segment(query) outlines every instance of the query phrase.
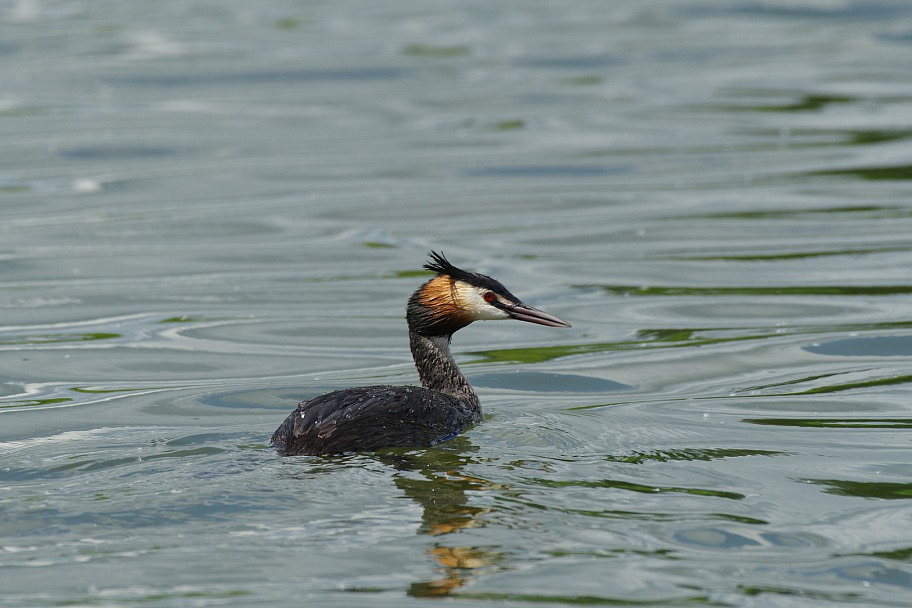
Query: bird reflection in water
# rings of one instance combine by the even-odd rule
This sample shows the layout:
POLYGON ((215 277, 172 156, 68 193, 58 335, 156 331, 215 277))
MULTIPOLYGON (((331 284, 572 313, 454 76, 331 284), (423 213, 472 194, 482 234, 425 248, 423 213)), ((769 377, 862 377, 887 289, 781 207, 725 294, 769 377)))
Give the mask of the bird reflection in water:
POLYGON ((419 533, 426 534, 437 539, 426 552, 436 563, 438 576, 432 579, 412 582, 407 594, 414 597, 439 597, 451 595, 473 579, 485 573, 501 569, 505 555, 501 552, 478 546, 463 546, 445 543, 443 537, 485 525, 482 520, 488 509, 469 505, 471 492, 483 492, 500 489, 498 485, 479 477, 464 474, 461 469, 475 463, 468 453, 475 450, 466 437, 459 437, 440 448, 397 454, 391 451, 381 456, 381 460, 397 469, 394 476, 396 486, 423 508, 423 515, 419 533))

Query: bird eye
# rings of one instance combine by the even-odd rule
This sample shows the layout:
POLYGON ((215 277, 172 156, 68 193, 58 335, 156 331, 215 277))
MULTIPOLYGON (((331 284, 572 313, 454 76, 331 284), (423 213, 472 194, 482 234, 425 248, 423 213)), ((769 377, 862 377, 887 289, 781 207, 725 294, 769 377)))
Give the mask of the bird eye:
POLYGON ((482 297, 485 301, 489 303, 493 303, 495 301, 496 297, 493 291, 485 291, 482 297))

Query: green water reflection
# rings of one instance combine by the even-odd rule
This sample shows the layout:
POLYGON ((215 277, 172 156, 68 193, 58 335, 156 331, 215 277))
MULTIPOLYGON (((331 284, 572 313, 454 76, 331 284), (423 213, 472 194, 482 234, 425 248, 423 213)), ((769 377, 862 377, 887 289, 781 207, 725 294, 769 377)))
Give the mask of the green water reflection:
POLYGON ((67 398, 46 398, 44 399, 35 399, 15 400, 4 402, 4 404, 0 405, 0 409, 15 409, 25 407, 31 407, 53 405, 74 401, 73 399, 67 398))
POLYGON ((636 464, 641 464, 646 462, 699 461, 709 461, 727 458, 751 456, 773 456, 785 454, 784 452, 769 450, 760 450, 729 448, 720 448, 716 449, 693 449, 665 450, 649 452, 635 452, 625 455, 609 455, 604 458, 609 461, 636 464))
POLYGON ((865 482, 825 479, 807 479, 803 481, 826 487, 825 492, 831 494, 864 498, 875 498, 891 500, 900 499, 912 499, 912 483, 865 482))
POLYGON ((899 166, 875 167, 863 167, 840 169, 816 171, 806 174, 812 176, 849 176, 858 177, 867 180, 908 180, 912 179, 912 165, 897 165, 899 166))
POLYGON ((756 105, 734 105, 726 106, 725 110, 734 111, 777 112, 800 112, 815 111, 834 104, 847 104, 857 102, 857 98, 845 95, 831 95, 816 93, 797 93, 786 91, 765 91, 745 91, 744 94, 758 94, 766 96, 774 95, 796 97, 797 100, 778 104, 756 105))
POLYGON ((810 207, 792 209, 770 208, 728 212, 714 212, 699 217, 713 219, 742 219, 746 220, 759 219, 818 219, 822 217, 838 217, 842 215, 855 215, 874 218, 907 217, 912 214, 912 210, 907 207, 897 206, 862 205, 848 205, 844 206, 832 206, 810 207))
POLYGON ((457 596, 462 599, 472 599, 502 602, 518 602, 532 604, 595 606, 652 606, 656 607, 673 606, 734 606, 734 604, 722 602, 705 595, 698 595, 652 600, 634 600, 627 598, 616 598, 605 596, 583 595, 557 595, 510 593, 461 593, 457 596))
POLYGON ((880 419, 866 418, 831 419, 821 418, 747 418, 740 421, 758 425, 816 428, 865 428, 869 429, 878 428, 912 428, 912 418, 886 418, 880 419))
POLYGON ((632 296, 800 296, 865 296, 906 295, 912 293, 912 285, 859 285, 761 286, 704 287, 674 286, 596 285, 575 285, 576 288, 597 288, 613 295, 632 296))
POLYGON ((94 341, 109 340, 121 338, 122 334, 103 332, 95 332, 91 333, 69 334, 48 334, 32 335, 16 338, 0 339, 0 345, 38 345, 43 344, 94 341))
POLYGON ((591 488, 606 488, 653 494, 664 493, 680 493, 701 496, 715 497, 736 500, 745 499, 744 495, 739 493, 700 488, 677 487, 671 486, 653 486, 618 480, 607 479, 597 480, 553 480, 538 478, 526 479, 526 481, 540 486, 552 488, 578 487, 591 488))

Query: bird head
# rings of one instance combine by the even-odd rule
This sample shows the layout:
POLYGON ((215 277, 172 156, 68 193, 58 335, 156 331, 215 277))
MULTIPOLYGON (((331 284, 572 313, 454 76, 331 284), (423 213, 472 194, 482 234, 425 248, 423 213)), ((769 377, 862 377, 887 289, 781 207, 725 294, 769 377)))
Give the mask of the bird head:
POLYGON ((410 329, 424 335, 449 335, 477 320, 498 320, 513 319, 553 327, 571 327, 568 323, 556 317, 525 304, 498 281, 486 275, 464 271, 452 265, 441 253, 429 252, 430 261, 423 267, 438 274, 421 286, 411 297, 408 304, 407 315, 410 329))

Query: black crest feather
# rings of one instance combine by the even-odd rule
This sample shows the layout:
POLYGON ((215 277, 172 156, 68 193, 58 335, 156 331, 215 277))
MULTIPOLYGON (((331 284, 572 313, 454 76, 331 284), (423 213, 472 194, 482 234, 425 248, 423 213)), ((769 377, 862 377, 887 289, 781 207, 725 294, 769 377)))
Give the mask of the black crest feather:
POLYGON ((456 267, 446 259, 442 252, 431 251, 428 255, 431 260, 423 265, 424 268, 439 274, 444 274, 456 279, 460 279, 464 281, 470 281, 473 274, 456 267))
POLYGON ((427 262, 423 267, 428 270, 449 276, 453 278, 484 289, 490 289, 498 293, 507 299, 516 303, 520 303, 519 299, 507 290, 505 286, 495 279, 483 274, 465 271, 451 264, 445 257, 442 252, 431 251, 428 255, 431 261, 427 262))

